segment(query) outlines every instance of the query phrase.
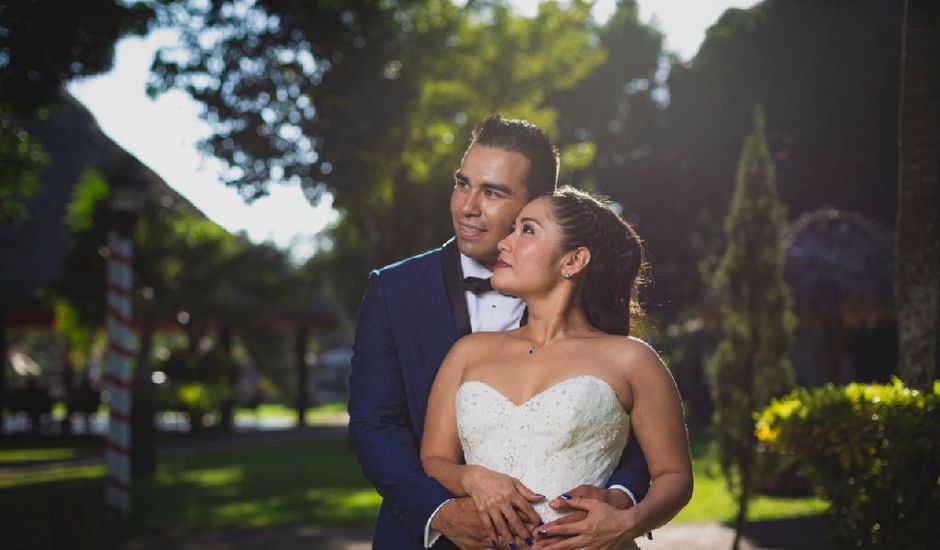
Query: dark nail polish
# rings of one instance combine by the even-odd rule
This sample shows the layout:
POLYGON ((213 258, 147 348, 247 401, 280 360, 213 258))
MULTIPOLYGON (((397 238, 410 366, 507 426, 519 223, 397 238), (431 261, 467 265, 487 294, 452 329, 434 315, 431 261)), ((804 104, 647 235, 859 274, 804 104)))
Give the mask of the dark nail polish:
POLYGON ((543 499, 547 497, 546 496, 541 494, 536 494, 536 496, 543 499))
POLYGON ((543 526, 545 524, 544 521, 540 520, 538 522, 538 526, 543 526))
POLYGON ((652 532, 648 532, 647 535, 647 537, 649 540, 653 540, 653 537, 652 532))
POLYGON ((537 536, 540 538, 545 537, 547 536, 547 532, 544 530, 538 530, 537 532, 537 536))
POLYGON ((510 542, 508 546, 509 546, 509 550, 517 550, 516 544, 514 542, 510 542))
POLYGON ((491 545, 494 550, 498 550, 498 545, 496 541, 495 540, 491 540, 491 545))
POLYGON ((524 538, 524 542, 529 546, 533 545, 532 544, 532 540, 531 537, 527 536, 524 538))
POLYGON ((565 494, 560 495, 567 500, 571 500, 573 497, 569 494, 565 493, 565 494))

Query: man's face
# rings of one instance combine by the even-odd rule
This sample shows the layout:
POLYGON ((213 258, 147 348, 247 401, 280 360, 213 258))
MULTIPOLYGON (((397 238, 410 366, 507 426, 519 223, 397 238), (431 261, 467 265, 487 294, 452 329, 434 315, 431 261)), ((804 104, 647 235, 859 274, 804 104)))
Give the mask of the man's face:
POLYGON ((527 192, 524 182, 529 166, 529 160, 520 153, 474 144, 467 151, 459 169, 455 174, 455 185, 451 196, 450 207, 453 225, 459 250, 492 270, 499 253, 497 246, 500 240, 510 233, 514 220, 527 202, 527 192))

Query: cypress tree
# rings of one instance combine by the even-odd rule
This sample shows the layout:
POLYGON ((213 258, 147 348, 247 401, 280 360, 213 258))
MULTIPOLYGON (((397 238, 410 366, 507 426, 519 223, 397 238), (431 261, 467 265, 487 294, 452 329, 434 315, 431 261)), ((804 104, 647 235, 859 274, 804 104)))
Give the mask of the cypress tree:
POLYGON ((738 503, 734 549, 738 548, 741 530, 746 519, 748 502, 752 495, 756 448, 753 414, 793 386, 793 373, 787 356, 795 322, 790 294, 782 276, 783 254, 781 236, 786 218, 786 209, 777 194, 775 169, 764 134, 764 111, 759 104, 754 110, 754 130, 746 136, 737 169, 736 185, 725 225, 726 248, 711 281, 720 298, 721 338, 707 365, 715 409, 713 421, 717 433, 721 466, 738 503))

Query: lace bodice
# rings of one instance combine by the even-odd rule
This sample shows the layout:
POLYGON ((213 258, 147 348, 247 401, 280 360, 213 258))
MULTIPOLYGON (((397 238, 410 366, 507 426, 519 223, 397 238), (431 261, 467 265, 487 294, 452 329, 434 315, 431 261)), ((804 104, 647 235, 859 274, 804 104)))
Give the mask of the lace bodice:
POLYGON ((629 430, 629 419, 610 385, 595 376, 582 375, 560 381, 518 406, 486 383, 479 381, 465 381, 456 394, 456 417, 459 436, 467 464, 480 465, 517 478, 531 490, 547 496, 546 502, 533 505, 545 523, 562 516, 547 505, 547 501, 581 484, 588 484, 603 487, 616 465, 626 444, 629 430))

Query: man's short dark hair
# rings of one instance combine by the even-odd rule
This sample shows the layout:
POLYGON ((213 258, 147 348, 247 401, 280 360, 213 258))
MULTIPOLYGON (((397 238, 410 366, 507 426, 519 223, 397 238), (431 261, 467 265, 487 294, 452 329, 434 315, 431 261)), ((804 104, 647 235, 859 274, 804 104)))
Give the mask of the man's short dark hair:
POLYGON ((476 125, 472 132, 470 146, 475 144, 520 153, 529 160, 529 169, 524 183, 530 200, 552 194, 555 188, 558 175, 559 154, 557 149, 543 130, 529 121, 518 119, 504 119, 499 113, 488 117, 476 125))

